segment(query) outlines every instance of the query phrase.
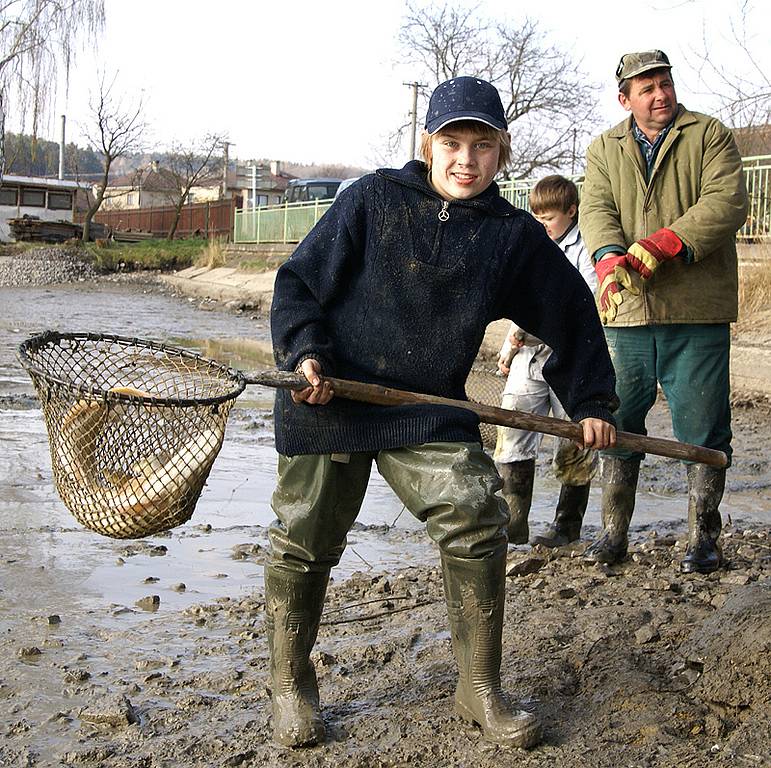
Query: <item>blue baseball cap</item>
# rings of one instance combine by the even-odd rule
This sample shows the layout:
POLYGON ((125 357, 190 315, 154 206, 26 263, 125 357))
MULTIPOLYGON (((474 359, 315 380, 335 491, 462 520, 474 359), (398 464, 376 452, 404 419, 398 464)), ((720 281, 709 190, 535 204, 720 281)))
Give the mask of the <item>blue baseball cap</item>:
POLYGON ((429 102, 425 126, 427 132, 432 135, 450 123, 462 120, 473 120, 481 122, 499 130, 505 130, 507 126, 506 117, 498 91, 491 83, 474 77, 463 76, 454 78, 440 84, 433 92, 429 102))

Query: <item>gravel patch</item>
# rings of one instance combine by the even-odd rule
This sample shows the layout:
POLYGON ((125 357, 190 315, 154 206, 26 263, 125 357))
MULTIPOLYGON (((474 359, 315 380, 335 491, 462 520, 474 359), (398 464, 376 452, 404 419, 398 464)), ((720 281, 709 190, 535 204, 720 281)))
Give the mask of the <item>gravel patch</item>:
POLYGON ((58 247, 41 246, 41 247, 6 255, 0 255, 0 287, 36 286, 85 281, 94 279, 99 275, 91 263, 90 258, 78 248, 69 249, 58 247))

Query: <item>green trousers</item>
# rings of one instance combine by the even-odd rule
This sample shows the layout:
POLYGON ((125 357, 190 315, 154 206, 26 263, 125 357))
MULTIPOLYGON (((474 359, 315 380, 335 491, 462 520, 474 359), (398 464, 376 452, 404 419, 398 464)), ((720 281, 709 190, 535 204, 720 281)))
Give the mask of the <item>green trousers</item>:
MULTIPOLYGON (((646 435, 645 419, 657 396, 657 381, 661 385, 671 412, 674 436, 679 440, 723 451, 731 458, 730 379, 729 375, 730 331, 728 324, 674 324, 628 327, 605 327, 605 334, 617 377, 617 393, 622 404, 615 414, 618 430, 646 435)), ((642 458, 643 454, 617 449, 602 452, 623 459, 642 458)))
POLYGON ((427 532, 445 554, 458 558, 487 558, 506 548, 506 526, 510 515, 505 502, 496 492, 503 486, 491 459, 477 443, 432 443, 423 445, 340 456, 318 455, 279 456, 277 486, 271 500, 276 519, 269 529, 273 565, 281 568, 304 573, 326 571, 339 562, 347 542, 347 534, 359 513, 366 490, 373 460, 377 463, 378 470, 410 512, 427 525, 427 532))

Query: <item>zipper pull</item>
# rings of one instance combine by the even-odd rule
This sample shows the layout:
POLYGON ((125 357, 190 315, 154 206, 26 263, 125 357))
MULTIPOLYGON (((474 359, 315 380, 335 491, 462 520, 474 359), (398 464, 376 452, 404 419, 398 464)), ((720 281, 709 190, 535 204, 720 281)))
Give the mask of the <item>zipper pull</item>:
POLYGON ((449 201, 442 201, 442 208, 438 214, 438 219, 443 222, 446 222, 450 217, 448 209, 449 207, 449 201))

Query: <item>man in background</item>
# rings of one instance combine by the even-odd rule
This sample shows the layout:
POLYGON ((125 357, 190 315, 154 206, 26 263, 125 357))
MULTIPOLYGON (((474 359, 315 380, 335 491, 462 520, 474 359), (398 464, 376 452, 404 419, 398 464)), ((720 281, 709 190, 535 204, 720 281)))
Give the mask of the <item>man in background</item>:
MULTIPOLYGON (((631 116, 595 139, 588 149, 585 183, 581 197, 580 228, 599 277, 598 304, 618 380, 617 391, 622 404, 616 415, 619 430, 645 435, 645 420, 661 386, 669 404, 676 439, 731 453, 729 386, 730 323, 737 319, 738 285, 735 235, 746 219, 747 200, 741 159, 731 132, 715 118, 688 110, 677 101, 669 59, 663 51, 655 50, 622 55, 616 71, 620 104, 631 116)), ((612 564, 625 558, 642 453, 612 449, 602 453, 603 532, 587 550, 587 560, 612 564)), ((721 501, 725 484, 725 469, 687 463, 689 540, 681 571, 707 573, 720 567, 721 501)))

